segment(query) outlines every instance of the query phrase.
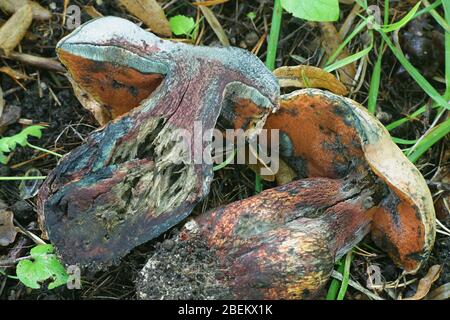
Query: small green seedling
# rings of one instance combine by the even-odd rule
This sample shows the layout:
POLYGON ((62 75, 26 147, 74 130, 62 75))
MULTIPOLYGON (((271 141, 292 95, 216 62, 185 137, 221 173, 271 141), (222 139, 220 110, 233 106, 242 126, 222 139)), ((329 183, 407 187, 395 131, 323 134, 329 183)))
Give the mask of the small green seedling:
POLYGON ((196 27, 196 24, 193 18, 182 15, 176 15, 178 16, 171 17, 169 20, 170 26, 173 33, 178 36, 182 36, 182 35, 186 36, 190 38, 194 38, 195 31, 196 27))
POLYGON ((39 245, 30 250, 30 259, 23 260, 19 261, 16 270, 17 276, 20 281, 28 287, 34 289, 40 289, 40 284, 48 280, 53 280, 48 284, 48 289, 53 289, 67 283, 68 279, 68 275, 65 269, 54 253, 54 247, 50 244, 45 244, 39 245))
MULTIPOLYGON (((28 137, 31 136, 38 138, 41 138, 42 134, 41 130, 45 128, 45 127, 37 125, 33 125, 23 129, 22 131, 17 134, 13 136, 0 138, 0 163, 6 165, 9 159, 5 154, 14 151, 18 145, 24 147, 26 146, 58 157, 62 157, 62 155, 52 151, 33 145, 28 142, 28 137)), ((5 177, 0 177, 1 181, 5 177)))
POLYGON ((15 135, 10 137, 4 137, 0 139, 0 163, 7 164, 8 158, 4 153, 8 153, 14 151, 18 145, 23 146, 27 146, 28 142, 28 136, 32 136, 38 138, 42 136, 41 130, 45 127, 42 126, 34 125, 24 128, 22 131, 15 135))
POLYGON ((248 19, 250 19, 253 23, 253 21, 256 17, 256 13, 252 11, 252 12, 247 13, 247 15, 246 15, 248 19))

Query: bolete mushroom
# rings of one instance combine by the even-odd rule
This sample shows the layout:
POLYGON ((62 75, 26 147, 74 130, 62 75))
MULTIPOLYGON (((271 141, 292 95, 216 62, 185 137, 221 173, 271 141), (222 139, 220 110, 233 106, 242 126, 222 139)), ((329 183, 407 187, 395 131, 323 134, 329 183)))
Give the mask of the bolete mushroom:
POLYGON ((296 171, 300 178, 309 177, 346 178, 350 175, 364 176, 369 173, 377 178, 371 188, 378 190, 373 198, 380 199, 375 204, 375 209, 369 211, 373 216, 371 227, 371 235, 376 244, 387 252, 395 262, 408 272, 415 273, 423 261, 427 259, 434 243, 435 235, 435 215, 431 194, 423 177, 419 171, 406 157, 393 141, 384 126, 364 108, 353 100, 316 89, 304 89, 282 96, 280 102, 280 111, 270 117, 264 126, 268 129, 280 129, 280 156, 296 171))
POLYGON ((334 263, 370 232, 377 245, 388 253, 396 263, 408 272, 415 273, 429 255, 435 238, 434 210, 431 195, 421 174, 391 140, 388 133, 378 121, 356 102, 319 89, 304 89, 282 96, 279 111, 269 116, 264 128, 280 130, 280 155, 297 173, 299 180, 265 191, 253 197, 236 202, 200 215, 178 236, 178 241, 188 241, 192 238, 203 237, 220 263, 225 275, 219 281, 238 298, 253 299, 291 299, 314 297, 327 281, 333 269, 334 263))
POLYGON ((219 116, 231 127, 245 130, 247 137, 255 134, 262 128, 265 118, 278 106, 279 88, 276 80, 259 59, 244 50, 233 48, 198 47, 163 40, 126 20, 114 17, 106 17, 91 21, 81 26, 57 44, 57 53, 75 83, 114 117, 120 116, 89 136, 85 143, 65 156, 47 178, 38 195, 38 210, 42 224, 65 263, 93 267, 104 267, 116 262, 134 247, 156 237, 189 215, 196 203, 208 193, 212 177, 212 164, 198 156, 207 146, 219 116), (206 138, 193 130, 196 126, 201 128, 206 138))

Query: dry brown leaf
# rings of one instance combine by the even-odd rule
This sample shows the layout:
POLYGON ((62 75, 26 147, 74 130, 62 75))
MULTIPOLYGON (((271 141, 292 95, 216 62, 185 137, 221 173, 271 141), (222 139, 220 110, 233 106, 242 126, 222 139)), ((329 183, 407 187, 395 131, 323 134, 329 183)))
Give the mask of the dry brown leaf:
POLYGON ((152 32, 166 36, 170 37, 172 34, 169 22, 166 17, 164 11, 156 0, 118 0, 118 2, 124 6, 129 12, 138 18, 146 25, 150 28, 152 32))
POLYGON ((270 168, 259 155, 257 151, 250 145, 245 149, 247 149, 249 156, 251 156, 255 159, 257 163, 255 164, 248 164, 248 165, 252 171, 253 170, 255 173, 260 174, 263 180, 268 181, 275 181, 275 172, 273 172, 270 168), (261 175, 261 171, 262 168, 266 169, 266 170, 271 173, 267 175, 261 175))
POLYGON ((4 67, 0 67, 0 72, 1 72, 8 75, 9 76, 14 80, 29 80, 33 79, 29 76, 19 71, 13 69, 7 66, 2 66, 4 67))
POLYGON ((280 159, 279 160, 279 167, 278 171, 275 176, 277 184, 278 185, 283 185, 292 182, 296 177, 297 176, 295 172, 287 163, 280 159))
POLYGON ((228 38, 222 26, 210 8, 205 6, 198 6, 202 12, 212 29, 219 39, 219 40, 223 46, 230 46, 230 43, 228 38))
POLYGON ((15 227, 13 223, 13 214, 11 211, 7 210, 7 206, 2 202, 0 200, 0 246, 7 246, 12 243, 14 242, 17 232, 15 227))
MULTIPOLYGON (((320 22, 319 25, 321 29, 322 33, 322 45, 324 46, 327 56, 330 57, 338 48, 341 45, 342 41, 334 24, 329 22, 320 22)), ((348 87, 353 85, 354 80, 356 73, 356 68, 355 63, 351 63, 343 67, 338 70, 341 81, 348 87)), ((348 50, 345 47, 337 58, 337 60, 343 59, 349 56, 348 50)))
POLYGON ((327 72, 320 68, 304 65, 302 65, 289 67, 289 66, 279 68, 274 71, 274 75, 278 78, 281 87, 317 88, 323 88, 339 95, 344 95, 348 94, 347 88, 337 79, 331 73, 327 72))
POLYGON ((0 133, 1 135, 8 125, 15 123, 19 120, 21 113, 21 108, 17 106, 11 105, 7 105, 5 106, 4 107, 3 112, 0 117, 0 133))
POLYGON ((51 19, 52 15, 50 11, 41 6, 39 3, 29 0, 0 0, 0 8, 8 13, 12 14, 18 11, 19 9, 28 4, 31 6, 34 19, 39 20, 46 20, 51 19))
POLYGON ((28 29, 31 24, 33 17, 32 13, 32 9, 30 5, 26 5, 21 8, 9 18, 5 24, 0 28, 0 48, 4 50, 6 54, 13 50, 20 42, 26 33, 28 29))
POLYGON ((361 10, 361 9, 360 5, 356 3, 350 12, 347 16, 345 20, 342 24, 339 30, 339 35, 340 39, 345 39, 345 38, 352 28, 353 25, 355 20, 358 16, 358 15, 361 10))
POLYGON ((84 9, 87 14, 92 18, 96 18, 104 16, 93 6, 85 6, 84 9))
POLYGON ((230 0, 207 0, 203 1, 193 2, 192 5, 197 6, 212 6, 225 3, 229 1, 230 0))
POLYGON ((442 269, 440 265, 433 265, 428 271, 426 275, 419 282, 418 287, 416 292, 413 296, 406 298, 402 299, 405 300, 419 300, 424 298, 428 293, 429 292, 432 285, 439 277, 441 270, 442 269))
POLYGON ((267 181, 272 182, 276 181, 277 185, 283 185, 293 181, 295 179, 296 175, 295 171, 285 162, 281 159, 278 159, 278 171, 274 172, 269 165, 265 163, 263 159, 261 159, 256 151, 249 145, 247 149, 248 153, 252 155, 256 159, 257 163, 255 164, 247 164, 250 169, 254 172, 260 175, 263 180, 267 181), (271 173, 267 175, 261 175, 261 169, 264 168, 271 173))
POLYGON ((276 179, 274 174, 270 175, 261 175, 260 173, 260 169, 263 167, 261 163, 258 162, 258 164, 247 164, 248 167, 254 172, 260 175, 260 177, 265 181, 272 182, 276 181, 274 180, 276 179))

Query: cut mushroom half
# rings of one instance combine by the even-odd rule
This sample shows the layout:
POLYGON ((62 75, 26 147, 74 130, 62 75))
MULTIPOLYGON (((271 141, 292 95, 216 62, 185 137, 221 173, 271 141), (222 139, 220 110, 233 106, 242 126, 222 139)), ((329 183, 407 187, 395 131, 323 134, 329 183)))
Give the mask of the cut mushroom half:
POLYGON ((341 179, 355 174, 360 175, 369 173, 377 178, 374 182, 377 190, 375 198, 378 199, 372 211, 371 236, 375 243, 389 254, 392 259, 407 272, 414 273, 428 257, 434 243, 435 235, 435 215, 431 194, 422 175, 391 139, 388 132, 378 120, 368 113, 366 109, 354 101, 317 89, 303 89, 281 97, 280 110, 268 118, 265 129, 280 129, 280 155, 297 173, 299 178, 324 177, 341 179))
POLYGON ((85 143, 68 154, 48 176, 38 195, 38 208, 41 224, 65 263, 96 268, 105 267, 114 263, 136 246, 160 235, 189 215, 196 203, 208 194, 213 175, 212 164, 202 157, 212 137, 212 131, 219 117, 232 128, 241 129, 249 136, 257 134, 268 115, 278 106, 279 87, 275 78, 259 59, 244 50, 233 48, 215 48, 197 47, 163 40, 126 20, 114 17, 107 17, 93 20, 81 26, 57 44, 58 56, 67 68, 74 83, 108 111, 113 120, 89 136, 85 143))
MULTIPOLYGON (((394 261, 410 273, 416 272, 429 255, 435 238, 434 211, 430 193, 422 176, 391 140, 388 133, 378 121, 356 102, 327 92, 315 89, 304 89, 281 97, 280 110, 268 117, 265 127, 270 130, 277 129, 281 130, 280 149, 281 157, 296 171, 298 180, 264 191, 257 195, 202 214, 187 223, 176 239, 179 242, 187 241, 195 243, 202 239, 218 262, 223 275, 216 279, 226 291, 232 292, 232 298, 243 299, 297 299, 316 298, 328 280, 336 261, 370 233, 375 242, 391 256, 394 261)), ((142 272, 148 272, 149 265, 142 272)), ((151 258, 158 260, 156 254, 151 258)))

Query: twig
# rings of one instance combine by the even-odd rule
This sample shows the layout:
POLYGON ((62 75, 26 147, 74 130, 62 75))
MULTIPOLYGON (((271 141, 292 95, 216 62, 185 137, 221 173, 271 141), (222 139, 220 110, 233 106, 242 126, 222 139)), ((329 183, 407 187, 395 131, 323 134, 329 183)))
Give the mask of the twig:
POLYGON ((25 54, 17 52, 11 52, 4 58, 10 59, 39 68, 57 72, 64 72, 65 70, 63 66, 56 60, 54 59, 41 57, 28 54, 25 54))

